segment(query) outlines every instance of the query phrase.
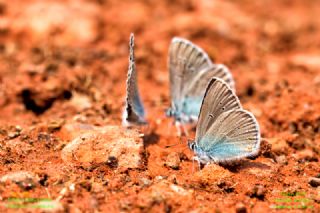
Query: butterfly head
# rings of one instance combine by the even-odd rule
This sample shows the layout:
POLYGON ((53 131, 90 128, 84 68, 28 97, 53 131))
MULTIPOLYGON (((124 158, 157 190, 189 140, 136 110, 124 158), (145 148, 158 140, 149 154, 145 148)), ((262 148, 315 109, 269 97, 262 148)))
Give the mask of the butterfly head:
POLYGON ((178 115, 177 111, 172 108, 168 108, 166 111, 166 116, 169 117, 178 117, 178 115))
POLYGON ((195 141, 192 140, 188 140, 188 143, 187 141, 189 149, 193 151, 195 150, 196 146, 196 145, 195 141))

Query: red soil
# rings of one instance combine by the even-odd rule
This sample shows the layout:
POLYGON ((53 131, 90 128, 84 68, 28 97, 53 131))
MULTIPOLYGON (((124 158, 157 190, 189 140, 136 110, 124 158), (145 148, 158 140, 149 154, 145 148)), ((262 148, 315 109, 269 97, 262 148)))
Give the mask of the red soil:
MULTIPOLYGON (((320 4, 317 0, 301 1, 295 0, 225 1, 193 0, 179 1, 79 0, 44 1, 38 0, 0 0, 0 176, 21 170, 32 172, 39 180, 30 188, 14 183, 0 183, 0 212, 17 211, 6 206, 9 197, 25 196, 35 198, 46 198, 57 199, 64 210, 76 211, 127 212, 239 212, 276 212, 275 207, 281 205, 306 207, 305 212, 320 212, 320 187, 310 185, 310 178, 320 177, 320 26, 320 4), (180 139, 169 126, 172 120, 166 118, 163 111, 170 105, 167 65, 167 52, 172 36, 187 38, 204 49, 215 62, 225 64, 230 68, 235 79, 237 93, 244 107, 255 115, 260 125, 263 141, 260 155, 254 159, 248 159, 236 165, 226 167, 211 165, 200 170, 191 162, 192 153, 186 149, 186 137, 180 139), (94 165, 89 168, 66 164, 61 157, 61 150, 79 132, 65 131, 64 124, 76 121, 99 126, 121 125, 121 116, 124 99, 128 60, 128 41, 130 32, 135 32, 136 50, 136 62, 140 91, 146 109, 149 126, 139 130, 144 133, 145 161, 141 168, 121 171, 107 165, 94 165), (169 154, 180 157, 181 161, 179 168, 175 170, 165 165, 169 154), (278 202, 285 198, 296 199, 304 197, 305 201, 278 202), (183 141, 181 145, 168 148, 165 146, 183 141)), ((293 213, 302 209, 291 209, 293 213)))

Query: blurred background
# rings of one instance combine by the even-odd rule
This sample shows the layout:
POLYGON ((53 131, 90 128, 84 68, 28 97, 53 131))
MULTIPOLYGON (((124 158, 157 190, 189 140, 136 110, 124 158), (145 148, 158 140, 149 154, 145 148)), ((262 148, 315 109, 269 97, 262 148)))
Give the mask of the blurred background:
POLYGON ((12 121, 16 119, 23 120, 27 123, 42 116, 67 117, 93 108, 100 113, 101 120, 94 122, 110 123, 119 123, 123 100, 128 62, 128 42, 130 32, 136 33, 136 60, 138 72, 139 85, 143 99, 146 103, 151 118, 163 117, 163 110, 169 105, 167 59, 168 47, 172 38, 178 36, 188 39, 203 48, 214 62, 227 64, 234 76, 238 95, 246 108, 254 112, 261 123, 263 135, 273 135, 281 129, 287 129, 304 124, 297 121, 310 118, 309 124, 318 120, 316 107, 319 103, 318 93, 320 81, 319 21, 316 17, 320 10, 320 3, 315 0, 304 1, 292 0, 271 1, 267 0, 248 1, 216 0, 155 1, 151 0, 124 1, 108 0, 74 0, 54 1, 28 0, 24 1, 14 0, 8 1, 0 0, 0 79, 1 83, 0 94, 1 119, 12 121), (293 121, 288 121, 289 116, 293 121))

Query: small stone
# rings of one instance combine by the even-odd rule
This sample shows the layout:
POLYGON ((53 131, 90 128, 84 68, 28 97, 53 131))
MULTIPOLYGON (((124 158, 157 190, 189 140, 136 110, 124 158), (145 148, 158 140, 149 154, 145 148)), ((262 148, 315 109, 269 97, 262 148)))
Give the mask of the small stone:
POLYGON ((264 167, 255 167, 251 166, 245 162, 242 163, 241 167, 249 174, 255 175, 256 177, 265 178, 269 178, 274 172, 274 171, 278 165, 272 160, 271 159, 263 158, 258 162, 264 165, 264 167))
POLYGON ((151 180, 150 180, 147 178, 143 177, 139 179, 139 183, 140 182, 142 186, 147 186, 151 185, 151 180))
POLYGON ((309 179, 309 183, 312 187, 316 187, 320 186, 320 178, 312 177, 310 178, 309 179))
POLYGON ((11 139, 13 139, 19 136, 20 134, 20 132, 9 132, 8 134, 8 138, 11 139))
POLYGON ((198 172, 197 172, 192 176, 193 178, 192 182, 200 187, 205 187, 209 190, 214 190, 221 191, 221 185, 224 181, 224 183, 228 183, 231 181, 232 177, 232 173, 228 170, 216 164, 208 164, 210 165, 206 165, 203 169, 198 172))
POLYGON ((269 141, 268 142, 272 145, 271 150, 274 153, 278 155, 282 154, 286 154, 288 153, 288 149, 289 147, 286 141, 282 139, 278 138, 271 138, 267 140, 269 141))
POLYGON ((238 202, 235 207, 236 209, 236 213, 246 213, 247 212, 246 207, 242 202, 238 202))
POLYGON ((90 97, 87 96, 79 93, 76 93, 74 92, 70 101, 71 105, 75 107, 77 110, 82 111, 84 110, 92 107, 92 103, 91 102, 90 97))
POLYGON ((71 140, 77 137, 81 134, 84 133, 92 131, 90 130, 95 130, 98 128, 95 126, 90 124, 82 123, 75 121, 76 122, 65 123, 67 124, 63 125, 60 131, 62 135, 67 139, 65 140, 71 140))
POLYGON ((300 162, 304 162, 309 161, 309 162, 313 161, 317 161, 317 157, 314 155, 313 151, 308 149, 304 149, 304 150, 299 151, 293 156, 300 162))
POLYGON ((306 67, 312 69, 319 69, 320 67, 320 55, 316 54, 304 54, 300 53, 302 54, 297 54, 291 57, 290 61, 293 65, 306 67))
POLYGON ((179 153, 175 152, 171 152, 173 153, 170 153, 167 157, 165 164, 167 166, 173 169, 177 170, 179 169, 180 161, 180 157, 179 153))
POLYGON ((176 175, 174 174, 172 175, 171 175, 167 178, 169 182, 170 182, 174 184, 178 184, 176 175))
POLYGON ((259 155, 262 155, 266 157, 271 158, 273 157, 273 154, 271 150, 272 145, 266 140, 261 140, 259 155))
POLYGON ((9 134, 8 132, 8 137, 9 139, 13 139, 19 136, 20 136, 20 134, 22 130, 22 128, 18 125, 16 126, 12 126, 10 129, 9 134))
POLYGON ((21 171, 17 172, 13 172, 5 175, 0 178, 0 183, 6 183, 11 182, 17 184, 21 189, 25 190, 29 190, 33 189, 38 181, 34 174, 31 173, 26 171, 21 171))
POLYGON ((175 184, 171 184, 170 187, 170 189, 176 193, 180 196, 186 196, 191 192, 183 188, 182 187, 175 184))
POLYGON ((113 156, 109 156, 107 162, 106 163, 109 167, 114 168, 116 168, 118 166, 118 162, 117 158, 113 156))
POLYGON ((5 175, 0 178, 0 182, 4 182, 8 181, 17 182, 25 181, 27 179, 34 179, 35 181, 35 175, 30 172, 26 171, 19 171, 17 172, 13 172, 5 175))
POLYGON ((66 162, 80 164, 85 167, 87 166, 98 165, 109 162, 113 164, 117 161, 117 169, 123 171, 123 170, 139 168, 142 164, 143 142, 137 131, 133 130, 125 129, 119 126, 108 126, 101 128, 95 128, 95 129, 80 133, 77 137, 64 147, 61 154, 62 159, 66 162))
POLYGON ((48 131, 51 132, 58 130, 64 125, 65 121, 66 120, 60 119, 56 120, 54 120, 50 122, 49 121, 48 127, 48 131))
POLYGON ((168 200, 177 199, 182 200, 187 203, 192 201, 194 198, 194 191, 189 189, 186 189, 181 186, 173 184, 166 180, 163 180, 153 184, 151 186, 140 192, 136 202, 137 205, 142 208, 150 207, 156 203, 162 202, 168 200))
POLYGON ((281 156, 276 156, 275 161, 276 159, 276 162, 283 165, 287 165, 288 163, 287 159, 285 155, 279 155, 281 156))
POLYGON ((167 178, 166 176, 157 176, 153 179, 156 179, 154 180, 158 182, 167 178))
POLYGON ((261 200, 263 200, 265 196, 266 191, 264 186, 260 185, 256 185, 250 190, 252 191, 247 192, 247 196, 248 195, 251 197, 255 197, 261 200))

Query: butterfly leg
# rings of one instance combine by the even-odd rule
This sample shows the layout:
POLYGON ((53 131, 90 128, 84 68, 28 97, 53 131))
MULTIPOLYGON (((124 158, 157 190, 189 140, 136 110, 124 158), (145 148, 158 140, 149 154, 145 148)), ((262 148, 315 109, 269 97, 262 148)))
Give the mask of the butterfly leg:
POLYGON ((173 123, 170 121, 168 124, 168 132, 170 133, 173 126, 173 123))
POLYGON ((175 126, 177 130, 177 134, 180 138, 182 134, 181 131, 181 123, 176 121, 175 124, 175 126))
POLYGON ((198 157, 197 156, 193 156, 195 157, 192 157, 193 165, 193 172, 194 170, 194 161, 197 161, 198 163, 199 172, 201 169, 201 163, 198 157))
POLYGON ((175 124, 179 138, 180 137, 182 136, 182 133, 186 136, 188 137, 189 135, 185 125, 180 122, 176 121, 175 124))
POLYGON ((188 138, 189 134, 188 131, 185 125, 181 124, 181 126, 186 137, 187 136, 188 138))
POLYGON ((194 157, 192 157, 192 175, 194 172, 194 161, 195 161, 194 157))

